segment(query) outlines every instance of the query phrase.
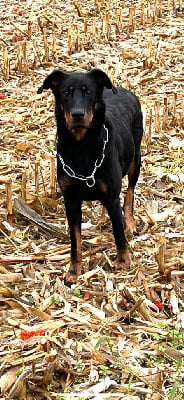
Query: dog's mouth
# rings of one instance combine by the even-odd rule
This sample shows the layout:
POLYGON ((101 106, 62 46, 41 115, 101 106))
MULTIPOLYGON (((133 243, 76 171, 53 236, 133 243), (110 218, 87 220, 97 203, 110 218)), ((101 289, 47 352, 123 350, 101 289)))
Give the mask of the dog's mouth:
POLYGON ((93 114, 92 112, 88 113, 85 113, 84 117, 79 119, 75 118, 73 118, 71 114, 67 113, 65 113, 65 118, 67 126, 71 133, 74 138, 78 141, 80 141, 85 135, 87 130, 90 126, 92 122, 93 114))
POLYGON ((68 128, 71 130, 80 129, 88 129, 90 125, 90 123, 85 123, 85 121, 81 121, 77 122, 75 120, 70 123, 72 124, 68 124, 68 128))

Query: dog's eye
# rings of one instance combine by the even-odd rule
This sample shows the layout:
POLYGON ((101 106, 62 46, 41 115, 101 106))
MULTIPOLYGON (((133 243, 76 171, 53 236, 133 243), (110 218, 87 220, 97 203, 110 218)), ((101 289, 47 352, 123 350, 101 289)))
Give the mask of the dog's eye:
POLYGON ((82 92, 84 95, 88 95, 92 93, 93 92, 89 89, 85 87, 86 88, 82 88, 82 92))
POLYGON ((64 96, 68 96, 72 95, 73 91, 70 90, 66 90, 63 92, 64 96))
POLYGON ((74 90, 73 86, 70 86, 69 88, 63 91, 64 96, 68 96, 73 94, 73 90, 74 90))
POLYGON ((81 87, 81 90, 83 95, 87 95, 91 93, 92 93, 92 91, 84 85, 81 87))

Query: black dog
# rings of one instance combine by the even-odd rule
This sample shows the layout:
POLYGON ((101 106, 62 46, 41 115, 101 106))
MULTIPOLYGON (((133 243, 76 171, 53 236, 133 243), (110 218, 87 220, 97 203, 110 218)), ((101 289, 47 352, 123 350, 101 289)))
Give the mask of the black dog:
POLYGON ((116 268, 130 267, 130 259, 128 246, 124 231, 124 225, 119 198, 122 178, 127 173, 129 182, 124 204, 124 210, 126 233, 134 233, 133 207, 134 189, 139 175, 141 159, 140 152, 140 146, 143 132, 141 107, 137 97, 132 93, 123 88, 113 86, 108 76, 98 68, 86 73, 81 72, 68 74, 55 70, 45 79, 42 86, 38 89, 38 93, 42 93, 43 89, 51 89, 55 97, 55 110, 57 126, 57 178, 64 197, 67 218, 69 224, 71 243, 71 266, 66 278, 67 283, 75 283, 81 272, 82 257, 81 252, 81 205, 83 200, 100 200, 107 210, 111 220, 117 251, 116 268))

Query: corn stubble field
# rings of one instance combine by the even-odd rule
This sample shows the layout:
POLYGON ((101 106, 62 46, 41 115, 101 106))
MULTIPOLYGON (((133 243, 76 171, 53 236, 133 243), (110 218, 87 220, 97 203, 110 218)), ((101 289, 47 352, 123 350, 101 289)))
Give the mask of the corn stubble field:
MULTIPOLYGON (((183 257, 184 225, 184 164, 183 157, 184 135, 184 101, 183 97, 184 81, 184 11, 182 0, 124 1, 113 0, 79 1, 40 0, 14 1, 7 0, 0 3, 1 58, 0 95, 1 114, 0 159, 0 344, 0 381, 1 399, 121 399, 138 400, 183 399, 184 393, 183 339, 184 323, 184 261, 183 257), (114 84, 124 86, 137 94, 141 102, 144 116, 144 136, 142 144, 142 170, 135 193, 135 218, 138 234, 129 243, 132 254, 132 267, 130 271, 114 272, 112 267, 115 253, 110 221, 98 202, 83 205, 83 274, 78 280, 76 286, 69 289, 64 286, 63 277, 69 265, 70 255, 70 245, 62 197, 58 196, 55 175, 55 139, 54 100, 51 91, 37 96, 37 89, 47 74, 56 68, 69 72, 79 70, 88 71, 94 67, 101 68, 109 75, 114 84)), ((126 189, 126 178, 122 190, 122 200, 126 189)))

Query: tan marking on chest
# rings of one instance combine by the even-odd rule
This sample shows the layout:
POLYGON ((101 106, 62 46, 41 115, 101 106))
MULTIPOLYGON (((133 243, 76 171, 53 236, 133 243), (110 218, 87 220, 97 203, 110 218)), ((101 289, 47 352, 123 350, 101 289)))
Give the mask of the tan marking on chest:
POLYGON ((107 185, 100 179, 96 179, 96 183, 97 189, 101 191, 103 193, 107 193, 107 185))
POLYGON ((63 193, 64 192, 68 189, 68 187, 72 186, 71 185, 71 179, 67 177, 61 177, 63 178, 59 178, 58 181, 60 187, 63 193))

